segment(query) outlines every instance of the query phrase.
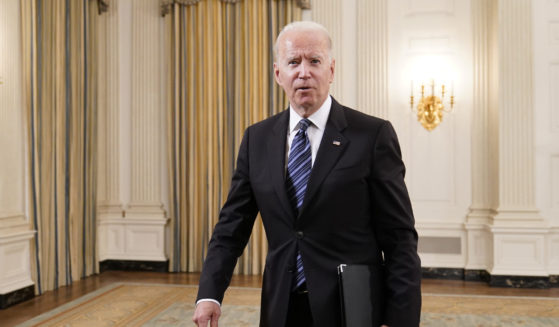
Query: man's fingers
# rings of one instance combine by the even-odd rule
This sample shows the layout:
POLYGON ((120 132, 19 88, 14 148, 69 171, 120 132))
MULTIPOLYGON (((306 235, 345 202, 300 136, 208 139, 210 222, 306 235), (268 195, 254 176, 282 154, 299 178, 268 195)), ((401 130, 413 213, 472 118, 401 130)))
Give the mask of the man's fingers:
POLYGON ((218 321, 219 315, 218 313, 214 313, 212 316, 210 324, 210 327, 218 327, 218 321))
POLYGON ((211 327, 218 327, 218 320, 220 316, 221 312, 220 307, 216 303, 210 302, 204 301, 206 302, 200 302, 196 307, 194 315, 192 321, 199 327, 207 327, 209 321, 211 327))
POLYGON ((200 317, 194 316, 192 320, 193 320, 196 325, 196 326, 201 327, 207 327, 208 323, 211 320, 205 317, 200 317))

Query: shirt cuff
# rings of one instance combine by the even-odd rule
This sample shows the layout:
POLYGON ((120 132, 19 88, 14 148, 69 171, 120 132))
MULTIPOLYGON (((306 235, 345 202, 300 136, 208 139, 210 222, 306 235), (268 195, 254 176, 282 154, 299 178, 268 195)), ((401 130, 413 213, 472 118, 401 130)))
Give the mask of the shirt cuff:
POLYGON ((205 299, 201 299, 196 302, 196 306, 197 305, 201 302, 213 302, 219 305, 220 306, 222 305, 216 300, 207 298, 205 299))

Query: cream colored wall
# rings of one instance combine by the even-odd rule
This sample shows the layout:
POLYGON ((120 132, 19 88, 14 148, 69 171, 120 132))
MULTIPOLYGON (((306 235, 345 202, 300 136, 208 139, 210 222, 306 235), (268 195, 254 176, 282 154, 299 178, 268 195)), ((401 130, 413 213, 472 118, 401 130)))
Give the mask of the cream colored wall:
POLYGON ((30 239, 34 234, 30 230, 26 207, 25 147, 24 111, 22 93, 22 64, 20 4, 20 0, 2 0, 0 6, 0 155, 0 295, 32 285, 30 266, 30 239))

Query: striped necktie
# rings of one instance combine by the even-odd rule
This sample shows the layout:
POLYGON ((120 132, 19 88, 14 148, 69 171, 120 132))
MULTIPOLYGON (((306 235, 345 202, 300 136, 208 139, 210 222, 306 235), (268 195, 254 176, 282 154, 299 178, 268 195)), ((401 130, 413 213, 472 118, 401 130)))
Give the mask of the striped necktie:
MULTIPOLYGON (((310 143, 307 134, 307 129, 311 123, 308 119, 302 119, 299 123, 299 130, 293 139, 288 159, 286 184, 288 196, 297 216, 302 205, 304 197, 311 171, 312 165, 312 159, 310 143)), ((300 287, 305 281, 302 258, 298 250, 296 261, 297 274, 295 278, 294 289, 300 287)))

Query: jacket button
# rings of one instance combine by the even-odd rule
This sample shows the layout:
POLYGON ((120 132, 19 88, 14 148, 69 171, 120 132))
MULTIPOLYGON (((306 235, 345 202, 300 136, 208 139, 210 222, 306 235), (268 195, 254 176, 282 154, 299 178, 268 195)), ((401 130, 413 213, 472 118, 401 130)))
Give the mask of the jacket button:
POLYGON ((304 235, 303 231, 297 231, 296 234, 297 239, 303 239, 304 235))

